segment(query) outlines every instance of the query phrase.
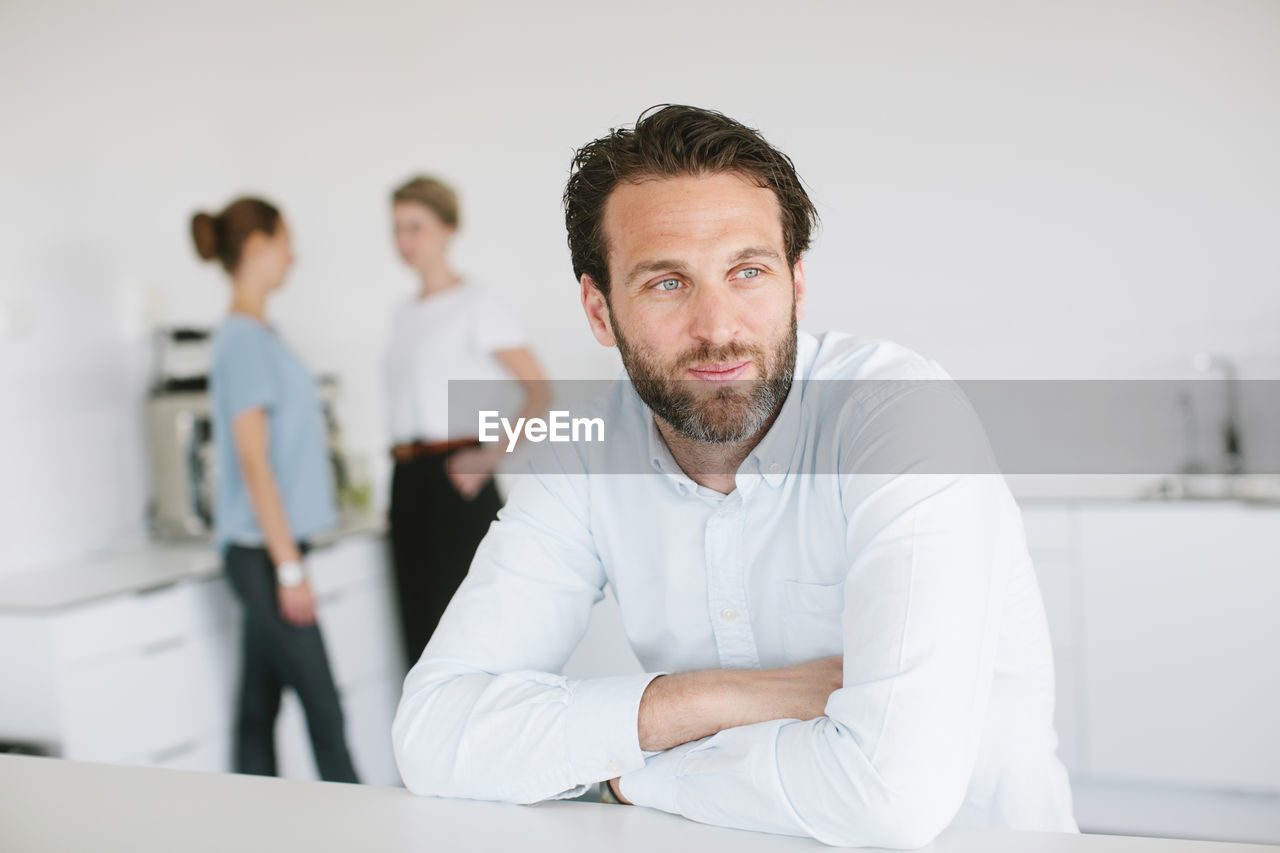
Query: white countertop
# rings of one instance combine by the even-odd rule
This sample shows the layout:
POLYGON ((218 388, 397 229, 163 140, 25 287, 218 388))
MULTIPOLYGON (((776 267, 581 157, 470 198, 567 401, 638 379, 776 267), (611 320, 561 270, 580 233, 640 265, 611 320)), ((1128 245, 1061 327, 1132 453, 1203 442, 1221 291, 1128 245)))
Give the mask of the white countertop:
MULTIPOLYGON (((653 853, 692 850, 720 853, 831 849, 811 840, 716 828, 648 809, 568 801, 525 806, 417 797, 402 789, 81 763, 48 758, 0 756, 0 848, 22 852, 79 850, 147 852, 152 851, 328 851, 546 851, 550 853, 653 853)), ((950 830, 927 849, 941 853, 1261 853, 1280 850, 1272 846, 1047 833, 950 830)))
MULTIPOLYGON (((211 577, 221 572, 220 559, 208 542, 170 542, 143 540, 101 555, 90 556, 55 567, 0 576, 0 611, 46 610, 74 606, 105 597, 128 592, 143 592, 183 581, 211 577)), ((386 522, 379 516, 370 515, 345 519, 335 529, 315 538, 312 545, 322 547, 347 536, 382 533, 386 522)))
POLYGON ((1280 477, 1272 475, 1206 475, 1190 476, 1095 474, 1057 475, 1031 474, 1006 474, 1005 479, 1016 499, 1021 502, 1049 501, 1079 503, 1114 502, 1140 502, 1144 504, 1170 506, 1204 503, 1269 506, 1280 506, 1280 477))
MULTIPOLYGON (((0 576, 0 611, 46 610, 74 606, 112 595, 128 592, 143 592, 186 580, 207 578, 221 572, 220 560, 209 542, 171 542, 143 540, 101 555, 87 556, 60 566, 0 576)), ((1224 478, 1200 478, 1216 488, 1228 487, 1237 497, 1154 499, 1150 496, 1165 479, 1136 475, 1086 475, 1066 476, 1017 475, 1005 477, 1017 499, 1023 505, 1123 503, 1151 507, 1177 508, 1214 506, 1224 510, 1246 507, 1252 510, 1280 510, 1280 478, 1267 476, 1224 478)), ((387 527, 383 516, 370 514, 345 518, 336 529, 314 538, 313 545, 320 548, 351 535, 382 534, 387 527)))

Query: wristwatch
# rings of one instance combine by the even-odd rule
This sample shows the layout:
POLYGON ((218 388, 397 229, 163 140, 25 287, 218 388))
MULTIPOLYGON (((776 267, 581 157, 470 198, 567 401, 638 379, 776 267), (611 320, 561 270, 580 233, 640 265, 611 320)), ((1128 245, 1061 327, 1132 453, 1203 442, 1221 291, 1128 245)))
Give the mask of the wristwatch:
POLYGON ((276 574, 278 585, 288 588, 296 587, 303 583, 305 579, 305 575, 301 563, 297 561, 287 561, 276 566, 276 574))

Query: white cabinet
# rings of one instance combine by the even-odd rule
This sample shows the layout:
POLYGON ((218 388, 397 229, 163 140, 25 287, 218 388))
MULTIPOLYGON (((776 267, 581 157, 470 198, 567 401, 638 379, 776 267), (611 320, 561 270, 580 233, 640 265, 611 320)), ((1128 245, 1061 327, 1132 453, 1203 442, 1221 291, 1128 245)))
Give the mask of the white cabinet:
POLYGON ((232 698, 236 672, 234 624, 219 630, 175 638, 162 645, 148 646, 101 663, 66 672, 60 681, 61 737, 60 751, 63 756, 81 760, 144 764, 160 761, 180 749, 224 737, 232 724, 232 698))
POLYGON ((1277 842, 1280 838, 1280 648, 1280 507, 1224 502, 1099 502, 1023 504, 1024 525, 1048 612, 1058 678, 1057 719, 1063 760, 1071 773, 1079 823, 1087 831, 1277 842))
MULTIPOLYGON (((0 609, 0 741, 27 743, 71 759, 216 771, 229 771, 240 663, 240 608, 217 569, 215 556, 207 554, 209 572, 143 592, 125 592, 57 607, 0 609)), ((390 744, 390 729, 404 673, 384 538, 377 535, 353 535, 311 553, 308 560, 319 619, 344 708, 348 738, 361 780, 384 785, 399 785, 390 744)), ((308 737, 292 691, 288 691, 278 727, 282 767, 298 778, 315 778, 308 737)), ((68 572, 66 587, 75 589, 75 572, 68 572)))
POLYGON ((1084 724, 1089 732, 1087 764, 1093 778, 1158 785, 1280 792, 1280 535, 1280 512, 1239 505, 1183 505, 1150 507, 1139 505, 1080 511, 1080 575, 1085 683, 1084 724))
POLYGON ((1073 776, 1083 769, 1084 754, 1079 722, 1080 712, 1078 687, 1080 680, 1080 658, 1077 647, 1078 600, 1076 585, 1077 517, 1072 507, 1035 505, 1023 507, 1023 520, 1029 549, 1043 597, 1053 648, 1056 684, 1055 724, 1059 737, 1059 756, 1073 776))
POLYGON ((180 751, 226 735, 230 721, 238 613, 224 584, 218 579, 183 581, 148 592, 119 594, 65 608, 0 614, 0 632, 5 650, 0 672, 10 689, 0 704, 0 740, 28 741, 67 758, 139 764, 158 763, 180 751))

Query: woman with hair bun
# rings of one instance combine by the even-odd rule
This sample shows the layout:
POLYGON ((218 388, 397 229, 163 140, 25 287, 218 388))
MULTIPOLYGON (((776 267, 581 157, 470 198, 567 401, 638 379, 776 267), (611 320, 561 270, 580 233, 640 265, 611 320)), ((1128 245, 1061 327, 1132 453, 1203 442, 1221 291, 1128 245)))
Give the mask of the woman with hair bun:
POLYGON ((276 775, 274 727, 284 685, 294 688, 304 708, 318 770, 325 781, 358 782, 347 747, 342 710, 315 615, 315 603, 303 565, 308 539, 336 522, 336 502, 329 469, 327 439, 319 395, 313 376, 267 322, 267 299, 282 286, 293 259, 289 230, 277 207, 257 198, 240 198, 216 215, 197 213, 190 224, 197 253, 204 260, 217 260, 232 279, 231 311, 214 336, 210 394, 218 478, 215 506, 215 539, 230 585, 244 607, 242 669, 234 749, 234 770, 241 773, 276 775))

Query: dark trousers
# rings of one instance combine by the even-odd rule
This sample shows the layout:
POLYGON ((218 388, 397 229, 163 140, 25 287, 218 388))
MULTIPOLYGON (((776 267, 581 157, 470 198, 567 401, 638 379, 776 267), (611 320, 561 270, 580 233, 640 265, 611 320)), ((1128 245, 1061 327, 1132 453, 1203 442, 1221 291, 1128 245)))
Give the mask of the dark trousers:
POLYGON ((390 532, 397 585, 405 659, 409 667, 416 663, 448 604, 467 573, 476 549, 502 505, 492 478, 470 502, 459 495, 447 475, 445 465, 449 453, 424 454, 396 464, 393 472, 390 511, 390 532))
POLYGON ((244 608, 241 684, 234 747, 234 770, 239 773, 274 776, 277 772, 274 731, 284 686, 294 688, 304 709, 318 771, 325 781, 358 782, 346 742, 342 710, 318 624, 302 627, 285 622, 280 613, 274 567, 265 549, 230 545, 223 554, 227 579, 244 608))

